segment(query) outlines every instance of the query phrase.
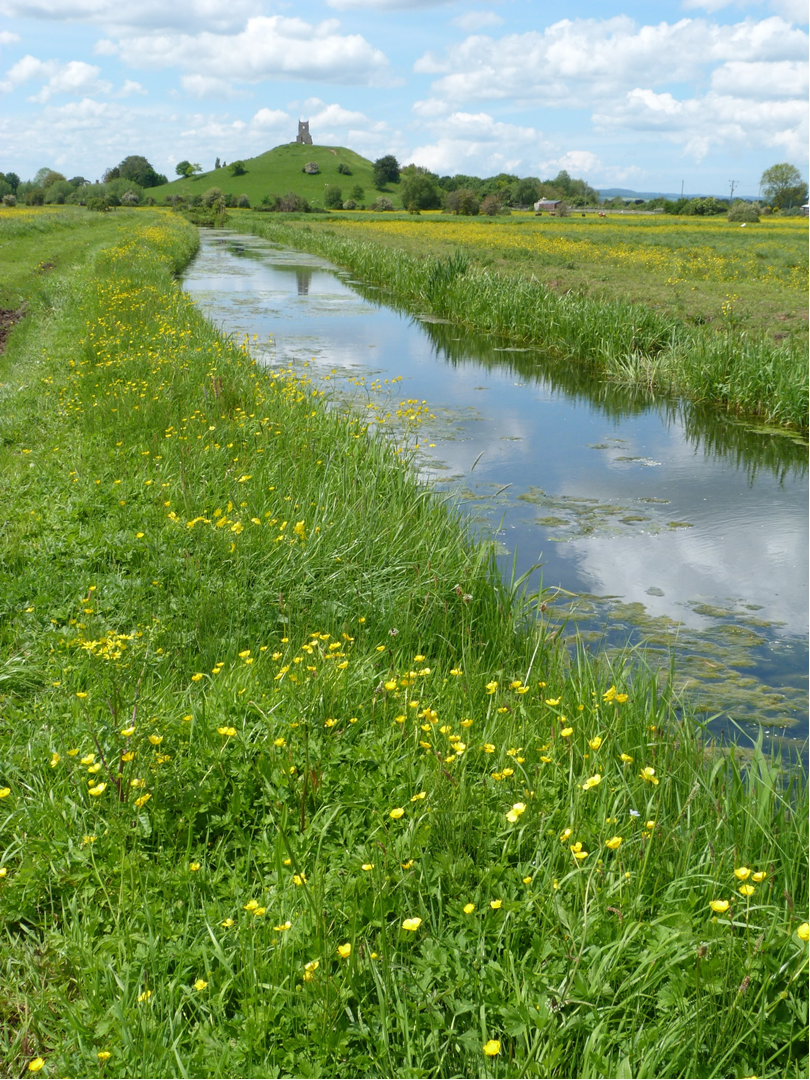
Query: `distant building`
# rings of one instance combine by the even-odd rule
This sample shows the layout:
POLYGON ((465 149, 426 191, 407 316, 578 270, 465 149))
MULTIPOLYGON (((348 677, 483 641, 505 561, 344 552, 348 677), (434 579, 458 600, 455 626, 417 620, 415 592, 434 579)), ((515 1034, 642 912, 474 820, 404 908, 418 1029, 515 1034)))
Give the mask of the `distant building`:
POLYGON ((542 199, 534 203, 534 208, 535 212, 550 211, 555 211, 561 204, 562 200, 554 200, 542 199))
POLYGON ((312 145, 313 141, 309 129, 309 121, 298 121, 298 134, 296 140, 298 144, 312 145))

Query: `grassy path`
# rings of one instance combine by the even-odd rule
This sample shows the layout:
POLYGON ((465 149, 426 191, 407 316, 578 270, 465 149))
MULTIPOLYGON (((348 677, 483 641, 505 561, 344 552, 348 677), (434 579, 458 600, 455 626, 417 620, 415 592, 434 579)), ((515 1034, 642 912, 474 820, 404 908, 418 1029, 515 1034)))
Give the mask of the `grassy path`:
MULTIPOLYGON (((0 746, 1 1074, 61 1076, 799 1076, 806 1067, 806 790, 783 782, 774 763, 755 752, 743 772, 734 757, 711 752, 640 669, 564 658, 498 580, 486 550, 469 547, 451 513, 420 488, 398 448, 368 436, 358 421, 324 409, 320 391, 293 372, 267 373, 203 319, 172 278, 197 246, 194 230, 167 213, 119 212, 77 241, 47 296, 33 297, 0 362, 0 487, 3 502, 0 574, 0 746)), ((25 290, 8 277, 0 304, 25 290)))

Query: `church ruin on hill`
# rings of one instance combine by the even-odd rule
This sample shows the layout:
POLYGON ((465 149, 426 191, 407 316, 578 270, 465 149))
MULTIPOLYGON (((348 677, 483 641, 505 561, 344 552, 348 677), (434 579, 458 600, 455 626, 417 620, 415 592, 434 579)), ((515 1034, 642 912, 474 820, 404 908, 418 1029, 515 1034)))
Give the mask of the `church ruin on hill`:
POLYGON ((312 138, 309 129, 309 121, 298 121, 298 134, 295 142, 298 144, 312 145, 312 138))

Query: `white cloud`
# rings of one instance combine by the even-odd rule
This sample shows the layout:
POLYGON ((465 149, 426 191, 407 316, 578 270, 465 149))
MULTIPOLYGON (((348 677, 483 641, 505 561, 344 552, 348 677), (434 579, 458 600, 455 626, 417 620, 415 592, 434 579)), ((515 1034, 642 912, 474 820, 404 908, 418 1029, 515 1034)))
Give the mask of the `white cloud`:
POLYGON ((9 31, 0 31, 0 46, 9 45, 20 41, 19 35, 9 31))
POLYGON ((142 0, 138 3, 123 4, 116 0, 0 0, 0 15, 48 21, 86 22, 102 26, 111 31, 124 32, 135 29, 150 31, 210 29, 219 32, 235 31, 247 18, 261 13, 263 7, 262 0, 185 0, 181 3, 170 4, 162 0, 142 0))
POLYGON ((445 6, 453 0, 327 0, 327 5, 337 10, 358 9, 365 9, 382 11, 393 10, 404 10, 445 6))
POLYGON ((147 95, 147 90, 138 82, 127 78, 116 96, 121 97, 127 97, 134 94, 143 95, 147 95))
POLYGON ((521 104, 586 107, 595 100, 621 93, 634 86, 684 82, 692 83, 704 77, 705 67, 727 61, 803 61, 807 57, 808 36, 776 16, 758 21, 748 19, 731 26, 710 23, 702 19, 683 19, 673 24, 663 23, 639 27, 625 15, 603 20, 562 20, 541 31, 507 35, 499 39, 478 35, 448 48, 442 56, 426 52, 414 65, 415 72, 441 76, 432 86, 432 95, 457 103, 489 99, 512 99, 521 104))
POLYGON ((244 30, 234 34, 160 34, 126 38, 119 42, 119 52, 122 59, 133 67, 156 68, 179 67, 193 73, 212 72, 215 77, 255 82, 270 78, 315 79, 340 83, 379 84, 389 80, 387 59, 381 51, 372 47, 361 35, 340 35, 337 20, 327 20, 314 25, 297 18, 273 16, 250 18, 244 30))
POLYGON ((265 107, 259 110, 253 117, 251 121, 251 126, 261 131, 287 129, 291 130, 292 120, 289 114, 282 110, 270 109, 265 107))
POLYGON ((635 133, 657 131, 671 142, 682 145, 685 154, 700 163, 712 149, 741 150, 757 145, 779 148, 790 158, 802 162, 806 160, 808 137, 807 105, 804 100, 760 101, 708 92, 705 96, 678 101, 668 92, 659 94, 649 89, 636 88, 627 94, 623 102, 608 111, 594 114, 594 123, 603 127, 629 129, 635 133))
POLYGON ((538 150, 546 145, 542 142, 542 134, 534 128, 514 125, 497 121, 487 113, 470 113, 458 111, 444 119, 427 125, 435 140, 414 148, 408 156, 408 160, 442 174, 461 172, 474 175, 490 175, 504 171, 511 172, 520 169, 526 159, 536 159, 538 150))
POLYGON ((65 94, 80 96, 111 93, 112 84, 99 79, 100 70, 97 66, 78 61, 63 63, 53 60, 43 61, 29 54, 14 64, 6 74, 6 78, 0 87, 8 92, 15 89, 32 80, 46 80, 38 93, 29 99, 44 104, 57 94, 65 94))
POLYGON ((504 20, 494 12, 488 11, 470 11, 451 20, 451 25, 455 26, 468 33, 473 33, 486 27, 491 26, 498 26, 503 24, 504 20))
POLYGON ((214 98, 218 100, 223 100, 243 96, 243 93, 235 89, 229 81, 211 76, 193 74, 183 76, 180 81, 183 88, 190 96, 198 98, 214 98))
POLYGON ((542 162, 539 168, 547 175, 564 170, 578 178, 592 179, 595 173, 602 170, 601 162, 595 154, 586 150, 574 150, 564 153, 561 157, 542 162))
MULTIPOLYGON (((770 8, 777 14, 798 25, 806 25, 808 21, 808 10, 806 0, 770 0, 770 8)), ((682 0, 682 7, 688 10, 702 9, 712 13, 733 5, 738 8, 745 7, 761 7, 761 0, 721 0, 682 0)))
POLYGON ((781 99, 808 96, 808 78, 810 71, 808 64, 795 61, 755 62, 731 61, 714 70, 711 76, 711 88, 720 94, 749 98, 772 98, 781 99))

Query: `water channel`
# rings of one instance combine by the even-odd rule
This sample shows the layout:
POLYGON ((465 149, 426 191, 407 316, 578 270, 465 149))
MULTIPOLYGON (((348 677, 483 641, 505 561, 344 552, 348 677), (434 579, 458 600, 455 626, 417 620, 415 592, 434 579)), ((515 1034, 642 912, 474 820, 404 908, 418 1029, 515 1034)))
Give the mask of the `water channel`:
POLYGON ((601 383, 582 370, 552 361, 539 350, 516 349, 490 336, 473 335, 455 326, 399 311, 375 292, 319 257, 277 247, 258 236, 203 230, 200 253, 185 273, 184 286, 201 308, 226 334, 255 337, 251 351, 266 364, 301 367, 330 391, 335 407, 395 409, 404 400, 427 401, 432 415, 418 431, 418 460, 426 483, 454 492, 476 535, 497 542, 502 572, 521 574, 538 564, 529 581, 548 590, 546 616, 559 620, 567 637, 577 633, 595 649, 641 644, 649 661, 667 670, 672 656, 679 682, 714 730, 726 730, 737 740, 765 729, 768 738, 799 745, 807 737, 808 526, 807 443, 798 437, 747 427, 718 414, 601 383))

